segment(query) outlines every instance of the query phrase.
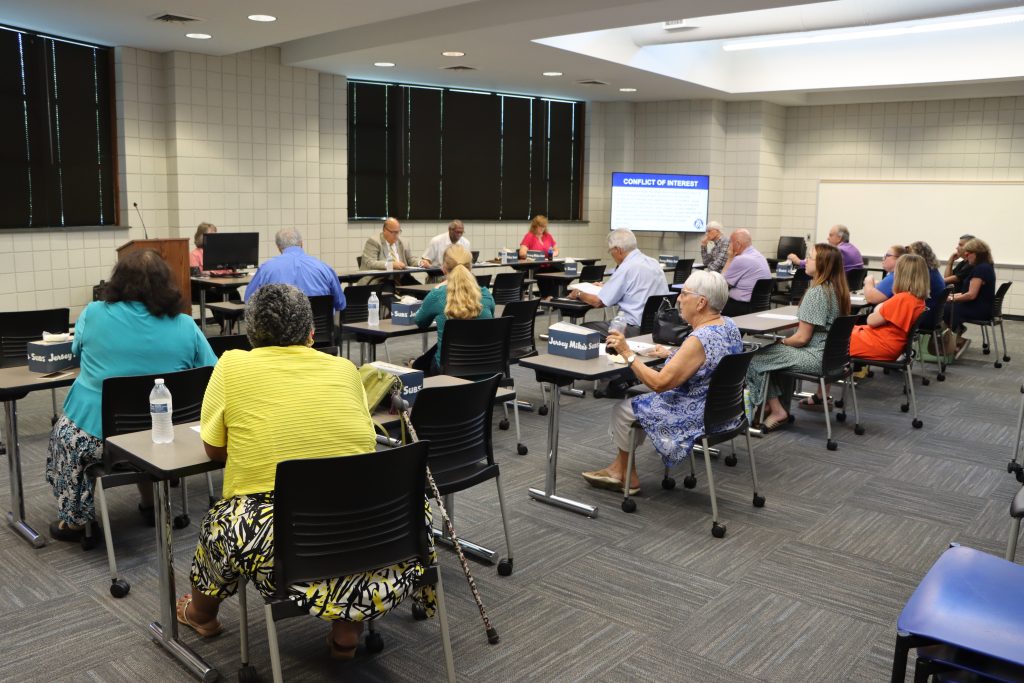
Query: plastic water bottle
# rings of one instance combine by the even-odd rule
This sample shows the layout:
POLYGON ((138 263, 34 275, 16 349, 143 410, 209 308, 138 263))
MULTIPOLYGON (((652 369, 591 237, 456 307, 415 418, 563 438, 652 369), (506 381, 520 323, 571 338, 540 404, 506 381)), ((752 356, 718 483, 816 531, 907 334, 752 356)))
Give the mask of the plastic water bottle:
POLYGON ((394 261, 391 253, 389 249, 386 257, 385 264, 385 271, 394 271, 394 261))
MULTIPOLYGON (((624 333, 627 327, 627 322, 624 316, 620 315, 616 315, 609 324, 609 333, 613 332, 624 333)), ((610 355, 618 355, 618 351, 614 349, 611 345, 606 345, 606 352, 610 355)))
POLYGON ((162 378, 157 378, 151 391, 149 399, 152 428, 152 439, 154 443, 171 443, 174 437, 172 419, 173 408, 171 395, 162 378))
POLYGON ((367 303, 367 311, 368 315, 367 320, 368 324, 372 326, 379 326, 379 300, 375 292, 372 291, 367 303))

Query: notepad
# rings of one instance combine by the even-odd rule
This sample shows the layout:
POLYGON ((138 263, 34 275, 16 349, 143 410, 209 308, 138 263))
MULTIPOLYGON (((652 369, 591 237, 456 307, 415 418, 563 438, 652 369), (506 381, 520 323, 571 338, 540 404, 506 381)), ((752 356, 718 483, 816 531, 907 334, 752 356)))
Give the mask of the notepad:
POLYGON ((568 290, 575 290, 598 297, 601 287, 593 283, 573 283, 568 286, 568 290))

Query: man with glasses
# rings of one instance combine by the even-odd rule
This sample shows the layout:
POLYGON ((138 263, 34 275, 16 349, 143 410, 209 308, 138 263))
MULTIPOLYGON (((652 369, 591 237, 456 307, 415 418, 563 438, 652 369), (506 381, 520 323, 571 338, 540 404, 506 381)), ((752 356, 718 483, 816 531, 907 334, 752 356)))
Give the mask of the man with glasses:
POLYGON ((892 287, 894 280, 894 272, 898 259, 907 252, 906 246, 892 245, 886 251, 882 260, 882 268, 885 274, 881 281, 876 284, 873 276, 866 276, 864 280, 863 293, 867 303, 875 305, 882 303, 891 297, 893 292, 892 287))
POLYGON ((401 241, 400 236, 402 230, 399 222, 396 218, 390 217, 384 221, 381 234, 378 238, 370 238, 365 242, 362 258, 362 270, 381 270, 385 269, 388 257, 390 255, 394 270, 404 270, 414 263, 412 254, 408 247, 401 241))
MULTIPOLYGON (((838 248, 843 258, 845 272, 864 267, 862 254, 855 246, 850 243, 850 231, 846 226, 838 224, 831 227, 827 237, 827 242, 838 248)), ((797 255, 792 253, 787 256, 789 261, 800 268, 804 268, 804 260, 797 255)))
POLYGON ((451 246, 457 244, 463 247, 467 252, 471 252, 470 241, 464 237, 465 228, 462 221, 457 219, 449 223, 447 231, 432 238, 420 260, 420 267, 440 266, 443 260, 444 252, 451 246))
POLYGON ((944 274, 944 279, 947 284, 953 284, 957 292, 963 292, 966 284, 970 279, 973 266, 967 261, 963 247, 970 240, 975 238, 972 234, 964 234, 959 239, 956 249, 950 257, 947 262, 944 274))

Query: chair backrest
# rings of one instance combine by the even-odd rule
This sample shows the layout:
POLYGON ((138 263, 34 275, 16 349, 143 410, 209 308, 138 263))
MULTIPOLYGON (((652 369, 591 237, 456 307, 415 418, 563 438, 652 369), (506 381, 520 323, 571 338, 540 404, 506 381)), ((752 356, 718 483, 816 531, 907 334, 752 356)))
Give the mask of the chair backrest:
POLYGON ((479 258, 480 252, 479 250, 471 250, 472 263, 476 263, 477 262, 479 258))
POLYGON ((505 376, 509 376, 512 320, 511 316, 498 318, 465 320, 451 319, 446 320, 441 345, 440 365, 441 373, 463 378, 479 378, 497 373, 505 376))
POLYGON ((927 308, 926 311, 918 321, 918 331, 930 333, 939 327, 943 318, 943 313, 946 303, 954 290, 954 285, 948 285, 942 292, 935 303, 934 308, 927 308))
POLYGON ((750 312, 753 313, 769 310, 771 302, 771 295, 774 284, 773 278, 757 279, 751 293, 750 304, 750 312))
POLYGON ((241 350, 248 351, 252 349, 251 345, 246 334, 236 334, 210 337, 207 339, 212 349, 218 358, 225 352, 229 350, 241 350))
POLYGON ((584 265, 579 274, 579 278, 580 282, 599 282, 603 281, 606 268, 605 264, 594 264, 592 265, 584 265))
POLYGON ((654 326, 654 321, 663 301, 667 300, 672 304, 677 298, 678 294, 670 294, 668 295, 654 295, 649 297, 642 312, 640 328, 640 334, 648 334, 653 332, 654 326))
POLYGON ((362 271, 362 266, 363 258, 361 255, 357 255, 359 256, 356 256, 357 268, 362 271))
POLYGON ((479 287, 490 287, 493 276, 493 274, 473 274, 477 281, 479 287))
MULTIPOLYGON (((365 322, 368 316, 367 306, 370 294, 378 288, 372 285, 350 285, 343 290, 346 298, 346 306, 340 314, 343 323, 365 322)), ((378 291, 378 298, 381 296, 378 291)))
POLYGON ((790 287, 788 293, 788 300, 790 305, 798 305, 809 287, 811 280, 810 276, 807 275, 805 270, 801 268, 796 271, 790 281, 790 287))
POLYGON ((795 236, 783 236, 779 238, 776 256, 777 260, 781 261, 786 259, 790 253, 794 253, 801 259, 806 258, 806 242, 803 237, 795 236))
POLYGON ((329 295, 323 295, 309 297, 313 315, 314 331, 313 347, 320 348, 334 344, 336 331, 333 301, 333 297, 329 295))
POLYGON ((914 344, 922 322, 930 317, 930 309, 926 306, 917 317, 912 324, 908 331, 902 356, 909 363, 914 351, 914 344))
POLYGON ((495 276, 492 290, 492 294, 496 304, 506 304, 512 301, 522 299, 522 292, 525 275, 522 271, 510 273, 500 273, 495 276))
POLYGON ((751 350, 735 354, 726 355, 722 358, 712 374, 707 395, 705 401, 704 418, 705 433, 709 433, 711 429, 741 417, 745 420, 744 399, 743 391, 746 372, 755 351, 751 350))
POLYGON ((692 268, 694 259, 679 259, 676 263, 673 273, 673 280, 672 284, 683 284, 692 272, 692 268))
POLYGON ((866 268, 855 268, 845 272, 849 289, 852 292, 861 290, 864 286, 864 282, 867 272, 866 268))
POLYGON ((822 375, 828 380, 843 375, 850 359, 849 351, 851 334, 858 317, 850 315, 837 317, 827 334, 822 360, 822 375))
POLYGON ((69 308, 57 308, 31 311, 6 312, 0 313, 0 367, 27 365, 27 342, 40 340, 43 332, 59 333, 69 331, 69 308))
POLYGON ((510 334, 510 358, 516 360, 537 354, 535 331, 535 322, 540 299, 530 299, 510 302, 504 306, 502 317, 511 317, 513 321, 510 334))
POLYGON ((274 501, 274 572, 277 598, 287 598, 290 584, 346 576, 412 560, 429 565, 429 549, 424 520, 424 497, 428 443, 421 441, 406 446, 374 453, 336 457, 286 460, 277 464, 274 501))
POLYGON ((1008 281, 1000 285, 994 296, 992 308, 992 319, 1002 318, 1002 308, 1005 296, 1012 283, 1008 281))
POLYGON ((411 412, 411 421, 419 439, 430 441, 428 464, 439 488, 444 488, 458 471, 483 461, 493 465, 492 428, 493 402, 501 376, 495 375, 477 382, 441 387, 425 388, 420 391, 411 412))
POLYGON ((199 420, 206 387, 213 369, 210 365, 181 371, 134 376, 113 377, 103 380, 101 399, 102 426, 105 437, 150 429, 149 395, 156 378, 162 378, 171 394, 173 407, 172 422, 177 424, 199 420))

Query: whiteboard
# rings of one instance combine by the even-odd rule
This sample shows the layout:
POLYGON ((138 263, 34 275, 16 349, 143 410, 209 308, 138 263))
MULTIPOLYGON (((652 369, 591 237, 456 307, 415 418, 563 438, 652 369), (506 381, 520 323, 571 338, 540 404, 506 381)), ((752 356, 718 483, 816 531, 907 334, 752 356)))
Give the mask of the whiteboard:
POLYGON ((950 256, 962 234, 970 233, 986 241, 991 247, 996 264, 1024 265, 1024 182, 920 181, 867 181, 821 180, 818 188, 817 239, 824 242, 831 225, 842 224, 850 228, 850 241, 866 256, 882 256, 889 246, 923 240, 933 248, 940 264, 950 256))

